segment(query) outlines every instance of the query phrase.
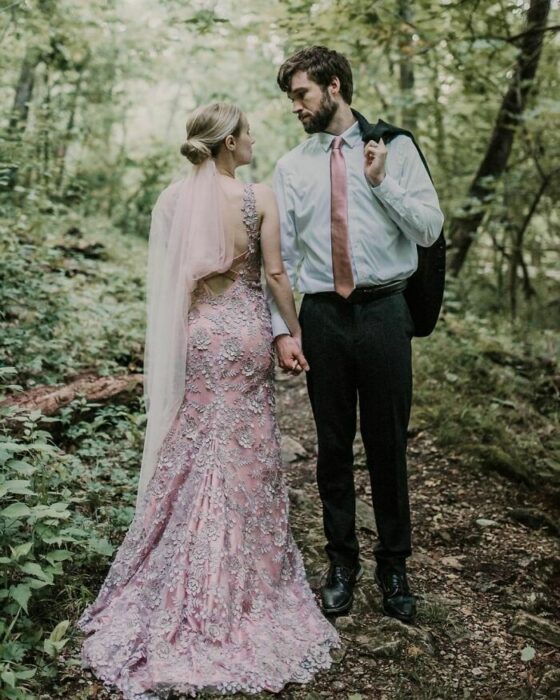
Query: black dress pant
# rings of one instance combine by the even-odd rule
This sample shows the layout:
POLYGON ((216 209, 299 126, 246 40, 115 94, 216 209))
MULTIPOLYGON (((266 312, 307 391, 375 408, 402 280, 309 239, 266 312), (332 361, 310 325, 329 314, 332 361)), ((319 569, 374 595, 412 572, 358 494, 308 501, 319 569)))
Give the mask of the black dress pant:
POLYGON ((311 367, 307 375, 308 391, 316 425, 318 441, 317 482, 322 503, 327 555, 331 562, 351 567, 358 563, 359 547, 355 529, 355 493, 353 473, 353 443, 356 432, 357 405, 359 400, 360 426, 371 481, 373 508, 378 535, 375 556, 380 566, 393 566, 404 571, 405 560, 411 553, 411 532, 406 459, 407 428, 410 414, 412 391, 411 346, 413 323, 403 292, 358 303, 350 303, 341 297, 304 295, 300 312, 304 353, 311 367))

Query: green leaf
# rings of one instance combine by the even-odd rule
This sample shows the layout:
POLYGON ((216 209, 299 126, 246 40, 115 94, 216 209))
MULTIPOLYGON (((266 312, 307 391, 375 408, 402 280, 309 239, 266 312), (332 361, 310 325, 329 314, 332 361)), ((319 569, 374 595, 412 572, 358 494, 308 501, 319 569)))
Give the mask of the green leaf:
POLYGON ((35 452, 40 452, 50 454, 55 454, 60 452, 59 448, 48 444, 35 442, 32 447, 35 452))
POLYGON ((42 532, 38 533, 42 541, 47 544, 55 544, 61 546, 65 542, 77 542, 77 540, 69 535, 59 534, 55 534, 50 530, 42 532))
POLYGON ((19 567, 22 571, 45 581, 52 582, 53 579, 51 574, 43 569, 39 564, 32 562, 27 562, 19 567))
POLYGON ((37 471, 37 467, 34 466, 26 462, 18 460, 10 460, 6 466, 11 469, 22 475, 27 476, 31 476, 37 471))
POLYGON ((52 585, 52 581, 46 581, 35 579, 34 579, 29 578, 25 579, 26 584, 32 589, 40 589, 48 585, 52 585))
POLYGON ((35 676, 36 672, 37 672, 37 668, 30 668, 32 669, 20 670, 14 673, 18 679, 26 680, 30 679, 35 676))
POLYGON ((28 480, 7 480, 2 486, 6 488, 8 492, 21 495, 34 495, 35 493, 30 487, 31 482, 28 480))
POLYGON ((521 653, 521 660, 525 662, 526 662, 530 661, 534 659, 536 654, 536 650, 531 646, 530 647, 529 645, 524 647, 521 653))
POLYGON ((27 516, 31 513, 31 509, 26 504, 22 503, 14 503, 0 511, 0 516, 7 518, 13 518, 13 519, 27 516))
POLYGON ((29 447, 26 445, 21 444, 9 441, 4 442, 0 440, 0 450, 7 453, 16 453, 28 451, 29 447))
POLYGON ((28 554, 31 550, 33 546, 33 542, 26 542, 13 547, 9 546, 12 552, 12 556, 17 559, 28 554))
POLYGON ((65 502, 57 502, 50 504, 50 506, 49 507, 56 511, 61 511, 59 512, 65 511, 69 508, 69 504, 65 502))
POLYGON ((49 563, 53 564, 53 565, 57 562, 61 562, 64 561, 73 559, 73 554, 67 550, 62 550, 58 549, 48 553, 45 557, 49 563))
POLYGON ((18 372, 16 367, 10 366, 2 366, 4 367, 0 367, 0 378, 4 379, 5 377, 12 376, 16 376, 18 372))
POLYGON ((49 656, 54 657, 57 655, 57 651, 55 646, 52 641, 48 640, 50 639, 45 639, 43 643, 43 648, 44 650, 49 656))
POLYGON ((64 647, 68 641, 68 639, 63 640, 59 641, 53 641, 50 639, 45 639, 43 647, 45 652, 50 656, 54 657, 58 656, 59 653, 64 647))
POLYGON ((0 676, 1 678, 5 683, 13 688, 15 688, 16 679, 15 674, 11 671, 3 671, 0 676))
POLYGON ((12 586, 9 591, 10 597, 14 599, 24 610, 27 614, 28 612, 27 604, 32 593, 30 586, 25 584, 19 584, 16 586, 12 586))
POLYGON ((62 640, 67 630, 71 620, 64 620, 56 625, 56 626, 50 634, 49 639, 53 642, 58 642, 62 640))
POLYGON ((71 516, 71 512, 67 511, 68 504, 62 504, 54 503, 56 504, 44 505, 36 505, 31 510, 33 516, 38 519, 49 518, 61 520, 67 519, 71 516))
POLYGON ((114 548, 105 538, 97 539, 99 538, 91 538, 88 543, 90 550, 95 552, 106 556, 110 556, 113 554, 114 548))

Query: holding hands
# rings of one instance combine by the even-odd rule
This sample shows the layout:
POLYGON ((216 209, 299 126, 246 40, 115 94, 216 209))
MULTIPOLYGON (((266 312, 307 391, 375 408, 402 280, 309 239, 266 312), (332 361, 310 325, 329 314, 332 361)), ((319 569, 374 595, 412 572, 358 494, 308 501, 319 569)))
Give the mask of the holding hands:
POLYGON ((278 357, 279 365, 286 373, 290 373, 294 375, 300 374, 303 370, 308 371, 309 366, 302 351, 301 342, 299 337, 284 334, 276 337, 275 342, 276 352, 278 357))
POLYGON ((381 137, 378 144, 374 140, 370 140, 364 147, 364 172, 367 179, 372 186, 377 186, 382 182, 385 176, 385 163, 387 155, 387 150, 381 137))

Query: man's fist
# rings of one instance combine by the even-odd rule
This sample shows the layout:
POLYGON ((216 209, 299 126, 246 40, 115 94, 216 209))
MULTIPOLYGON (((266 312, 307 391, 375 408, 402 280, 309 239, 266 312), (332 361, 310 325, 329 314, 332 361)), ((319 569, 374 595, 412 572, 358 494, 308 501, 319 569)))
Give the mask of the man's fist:
POLYGON ((385 176, 385 163, 387 155, 387 150, 381 137, 378 144, 374 140, 370 140, 364 147, 364 155, 365 159, 364 166, 364 173, 371 185, 376 186, 382 182, 385 176))

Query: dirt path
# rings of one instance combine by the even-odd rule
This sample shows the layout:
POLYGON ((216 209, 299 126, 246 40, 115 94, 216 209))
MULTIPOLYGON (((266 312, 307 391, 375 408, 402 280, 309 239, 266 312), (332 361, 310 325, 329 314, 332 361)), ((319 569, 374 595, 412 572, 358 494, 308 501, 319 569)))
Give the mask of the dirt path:
MULTIPOLYGON (((365 574, 356 590, 356 599, 350 615, 335 620, 345 645, 332 668, 307 686, 290 686, 277 696, 283 700, 370 700, 487 699, 560 698, 560 628, 553 625, 560 617, 560 557, 557 538, 545 529, 533 530, 511 518, 513 508, 551 510, 544 496, 498 476, 465 469, 459 455, 440 453, 427 433, 420 433, 411 439, 409 447, 409 478, 413 528, 413 556, 407 561, 411 589, 419 596, 417 625, 407 626, 382 614, 379 592, 373 581, 375 529, 370 501, 371 491, 361 443, 357 444, 356 471, 359 534, 365 574), (522 633, 511 633, 515 624, 522 633)), ((280 377, 278 384, 278 411, 282 433, 303 446, 307 456, 294 459, 286 469, 290 492, 292 529, 303 553, 311 583, 315 587, 326 567, 319 501, 315 484, 315 434, 303 377, 280 377)), ((62 668, 58 692, 40 696, 46 698, 121 698, 120 694, 109 693, 91 674, 69 666, 62 668)), ((69 652, 75 665, 78 652, 76 645, 69 652)))
MULTIPOLYGON (((284 691, 282 698, 414 699, 459 698, 560 698, 560 629, 547 630, 546 621, 560 620, 560 559, 557 539, 545 530, 530 530, 507 515, 515 508, 551 509, 541 496, 498 475, 470 471, 461 465, 460 455, 440 454, 429 435, 420 433, 409 441, 409 484, 413 529, 413 555, 408 561, 409 581, 419 599, 417 623, 413 628, 382 615, 379 592, 372 579, 375 528, 371 504, 371 489, 361 442, 356 447, 359 538, 366 574, 360 582, 352 614, 335 622, 347 646, 341 662, 321 676, 311 688, 284 691), (526 613, 544 620, 542 633, 557 645, 547 644, 526 634, 511 634, 512 625, 526 613), (523 648, 528 656, 535 655, 531 661, 522 661, 523 648)), ((315 432, 302 378, 291 378, 279 382, 278 407, 282 432, 303 444, 309 457, 293 463, 289 470, 292 500, 292 528, 305 556, 309 575, 314 581, 325 568, 319 504, 314 475, 315 432)), ((538 624, 527 617, 530 626, 538 624)))

